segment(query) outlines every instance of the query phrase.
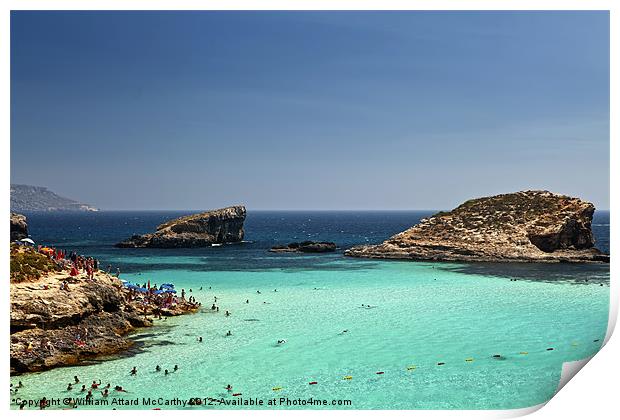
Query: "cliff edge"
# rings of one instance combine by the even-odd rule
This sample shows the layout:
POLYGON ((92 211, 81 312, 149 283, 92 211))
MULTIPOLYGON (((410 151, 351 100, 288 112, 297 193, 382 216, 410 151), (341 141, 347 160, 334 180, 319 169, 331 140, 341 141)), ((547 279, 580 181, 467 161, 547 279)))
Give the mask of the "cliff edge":
POLYGON ((191 248, 209 246, 213 244, 218 244, 242 241, 244 236, 243 224, 246 216, 246 210, 244 206, 234 206, 182 217, 169 221, 158 226, 156 232, 142 235, 135 235, 130 238, 115 245, 122 248, 191 248))
POLYGON ((609 257, 594 247, 594 240, 591 228, 592 217, 595 209, 591 203, 575 198, 544 191, 524 191, 469 200, 449 212, 440 212, 380 244, 356 246, 345 251, 345 255, 355 257, 441 261, 534 262, 609 262, 609 257))

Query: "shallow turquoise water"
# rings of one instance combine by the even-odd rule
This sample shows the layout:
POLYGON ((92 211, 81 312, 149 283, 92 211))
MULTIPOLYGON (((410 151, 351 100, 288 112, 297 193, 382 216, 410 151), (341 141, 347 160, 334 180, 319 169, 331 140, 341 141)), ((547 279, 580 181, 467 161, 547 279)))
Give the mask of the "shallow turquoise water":
MULTIPOLYGON (((567 281, 510 281, 507 277, 469 272, 465 265, 404 262, 374 262, 336 257, 310 269, 269 269, 253 271, 183 271, 182 264, 195 265, 197 258, 169 257, 156 260, 177 266, 174 270, 157 269, 122 275, 126 280, 157 283, 173 282, 203 303, 203 310, 197 314, 167 319, 137 334, 144 347, 137 355, 86 366, 63 368, 19 377, 25 385, 17 395, 22 398, 81 397, 79 390, 67 392, 66 387, 76 373, 86 385, 98 379, 125 387, 129 393, 109 396, 169 398, 212 397, 234 398, 223 389, 228 384, 245 398, 334 399, 351 399, 351 406, 330 406, 326 408, 383 409, 504 409, 530 406, 549 400, 557 387, 562 363, 590 356, 598 350, 606 332, 609 300, 608 271, 590 277, 589 283, 580 282, 578 272, 567 281), (178 363, 180 370, 167 376, 153 370, 158 363, 166 370, 178 363), (209 309, 216 295, 221 312, 213 313, 209 309), (128 375, 132 366, 139 368, 136 377, 128 375), (276 346, 277 339, 287 339, 287 344, 276 346), (491 357, 501 353, 503 360, 491 357)), ((219 404, 201 408, 228 408, 219 404)))

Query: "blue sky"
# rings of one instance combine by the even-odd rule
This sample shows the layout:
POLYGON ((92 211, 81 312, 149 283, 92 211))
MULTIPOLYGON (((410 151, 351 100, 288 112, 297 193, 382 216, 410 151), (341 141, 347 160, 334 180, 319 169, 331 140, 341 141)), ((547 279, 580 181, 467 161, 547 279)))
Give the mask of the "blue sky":
POLYGON ((609 209, 609 16, 607 12, 12 12, 11 23, 11 182, 46 186, 63 195, 107 209, 206 209, 241 203, 252 209, 450 209, 469 198, 525 189, 547 189, 588 199, 601 209, 609 209))

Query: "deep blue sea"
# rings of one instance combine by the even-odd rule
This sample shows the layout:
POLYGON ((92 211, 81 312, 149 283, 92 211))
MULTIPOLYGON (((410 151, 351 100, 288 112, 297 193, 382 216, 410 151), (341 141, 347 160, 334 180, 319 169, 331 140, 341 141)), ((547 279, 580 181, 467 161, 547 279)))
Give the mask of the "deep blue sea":
MULTIPOLYGON (((99 258, 103 267, 121 268, 121 278, 134 282, 173 283, 204 303, 198 314, 172 318, 134 336, 143 347, 139 353, 85 366, 71 367, 19 376, 23 382, 22 397, 80 397, 79 391, 66 391, 67 384, 77 373, 84 382, 100 379, 130 390, 125 397, 197 397, 232 398, 223 388, 227 383, 246 398, 351 400, 351 405, 306 406, 285 404, 266 408, 403 409, 502 409, 527 407, 550 400, 558 385, 562 363, 587 357, 597 352, 606 333, 609 305, 609 264, 468 264, 370 260, 347 258, 340 253, 313 255, 276 254, 266 251, 273 245, 309 239, 335 241, 342 250, 356 244, 380 242, 435 212, 265 212, 249 210, 245 226, 245 243, 198 249, 118 249, 112 245, 134 234, 152 232, 159 223, 191 212, 120 212, 27 214, 31 236, 37 243, 60 247, 99 258), (153 369, 158 364, 167 369, 178 363, 180 369, 167 377, 153 369), (208 309, 216 296, 222 312, 216 313, 208 309), (129 376, 131 367, 138 366, 139 375, 129 376), (225 309, 233 314, 225 318, 225 309), (283 338, 287 344, 276 345, 283 338)), ((609 253, 609 212, 596 212, 593 224, 597 247, 609 253)), ((227 406, 210 406, 204 408, 240 408, 227 406)), ((183 408, 158 404, 162 408, 183 408)))

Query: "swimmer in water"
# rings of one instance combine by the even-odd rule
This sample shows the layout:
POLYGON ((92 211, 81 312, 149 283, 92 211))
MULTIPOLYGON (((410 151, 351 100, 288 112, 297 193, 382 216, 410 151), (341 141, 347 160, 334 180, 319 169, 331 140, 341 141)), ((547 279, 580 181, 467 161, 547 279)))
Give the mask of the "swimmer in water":
POLYGON ((257 294, 261 294, 262 293, 258 290, 257 289, 257 294))
POLYGON ((233 389, 231 385, 229 383, 225 388, 228 392, 232 392, 232 388, 233 389))
POLYGON ((230 316, 230 313, 227 309, 225 313, 225 314, 227 317, 230 316))
POLYGON ((156 373, 157 372, 161 371, 161 368, 158 364, 155 369, 156 373))
POLYGON ((75 385, 76 384, 80 382, 80 381, 78 377, 79 376, 74 376, 75 385))
POLYGON ((176 371, 180 368, 177 367, 179 366, 175 364, 173 370, 176 371))
POLYGON ((203 342, 203 337, 201 336, 199 337, 198 338, 198 342, 203 342))
POLYGON ((342 331, 341 334, 344 334, 348 332, 350 330, 346 329, 342 331))
POLYGON ((230 330, 226 333, 226 336, 231 336, 232 334, 230 330))
POLYGON ((246 304, 249 304, 249 299, 246 299, 246 304))
POLYGON ((164 372, 166 376, 167 374, 168 376, 169 372, 166 368, 164 372))
POLYGON ((71 391, 73 388, 72 384, 70 383, 69 382, 67 389, 67 391, 71 391))
POLYGON ((103 397, 107 397, 109 394, 109 393, 108 389, 105 389, 105 390, 101 392, 101 393, 103 397))
POLYGON ((80 391, 81 392, 87 391, 86 390, 86 385, 82 385, 82 387, 80 391))
POLYGON ((132 375, 136 375, 137 373, 137 368, 134 366, 131 371, 130 374, 132 375))

